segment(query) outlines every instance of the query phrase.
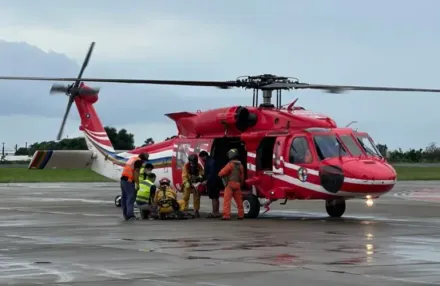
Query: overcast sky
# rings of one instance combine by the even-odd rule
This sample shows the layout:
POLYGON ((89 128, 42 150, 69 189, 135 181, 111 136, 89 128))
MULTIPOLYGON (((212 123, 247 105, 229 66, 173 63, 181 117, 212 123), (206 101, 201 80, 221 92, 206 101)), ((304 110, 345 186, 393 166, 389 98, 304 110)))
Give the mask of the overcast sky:
MULTIPOLYGON (((35 47, 0 42, 0 70, 2 75, 31 75, 76 76, 91 40, 96 42, 95 50, 85 77, 99 77, 174 79, 232 80, 241 75, 269 73, 296 77, 307 83, 384 85, 440 88, 439 71, 440 32, 440 1, 373 0, 366 2, 348 0, 314 1, 272 0, 208 1, 204 0, 130 1, 72 1, 32 0, 6 1, 0 0, 0 39, 10 42, 25 42, 35 47)), ((298 91, 284 94, 283 103, 287 103, 299 97, 298 105, 330 115, 342 126, 353 120, 357 121, 356 128, 368 131, 377 143, 385 143, 392 148, 423 148, 432 141, 440 143, 440 94, 365 92, 353 92, 342 95, 328 94, 315 91, 298 91)), ((164 113, 185 110, 192 111, 220 106, 252 103, 251 93, 241 90, 228 91, 206 88, 131 86, 123 84, 100 84, 102 90, 96 107, 104 124, 126 129, 135 134, 137 145, 149 136, 159 140, 176 133, 173 122, 165 117, 164 113)), ((0 86, 2 103, 0 107, 0 140, 11 146, 18 143, 55 139, 67 100, 64 96, 48 97, 50 83, 16 82, 2 82, 0 86)), ((78 124, 76 110, 72 110, 65 135, 77 136, 78 124)))

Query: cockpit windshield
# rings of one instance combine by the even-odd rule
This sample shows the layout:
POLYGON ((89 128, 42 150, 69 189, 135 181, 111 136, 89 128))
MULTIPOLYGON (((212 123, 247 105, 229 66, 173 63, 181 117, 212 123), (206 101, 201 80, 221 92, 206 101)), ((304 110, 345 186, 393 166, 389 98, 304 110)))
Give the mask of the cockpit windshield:
POLYGON ((333 134, 329 134, 325 135, 315 135, 314 138, 315 145, 319 158, 322 160, 329 158, 335 157, 346 156, 347 152, 337 137, 333 134))
POLYGON ((366 135, 356 135, 356 137, 359 143, 368 155, 373 156, 382 157, 382 156, 378 150, 375 145, 370 138, 366 135))
POLYGON ((350 153, 354 156, 359 156, 363 154, 362 150, 361 149, 357 144, 353 138, 350 134, 345 134, 347 135, 339 135, 342 141, 348 149, 350 153))

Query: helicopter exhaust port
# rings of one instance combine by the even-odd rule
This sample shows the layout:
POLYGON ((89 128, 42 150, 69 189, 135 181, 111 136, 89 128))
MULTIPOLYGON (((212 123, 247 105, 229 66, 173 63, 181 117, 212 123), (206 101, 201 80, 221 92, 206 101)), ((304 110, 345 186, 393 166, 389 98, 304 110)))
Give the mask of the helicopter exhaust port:
POLYGON ((250 112, 246 107, 239 106, 233 107, 228 109, 222 113, 217 115, 217 121, 221 124, 223 124, 229 127, 234 127, 239 131, 243 132, 249 128, 254 126, 257 124, 258 118, 256 114, 250 112))

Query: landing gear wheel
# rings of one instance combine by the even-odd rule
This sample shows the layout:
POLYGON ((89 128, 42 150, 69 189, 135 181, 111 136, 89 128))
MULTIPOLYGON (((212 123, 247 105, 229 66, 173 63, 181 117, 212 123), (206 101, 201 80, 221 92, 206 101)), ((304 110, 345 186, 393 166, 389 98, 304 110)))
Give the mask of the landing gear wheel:
POLYGON ((346 203, 344 199, 335 199, 333 200, 327 200, 325 204, 326 210, 329 216, 332 217, 341 217, 345 212, 346 207, 346 203))
POLYGON ((115 206, 117 207, 121 207, 121 195, 117 195, 114 200, 115 206))
POLYGON ((260 203, 257 196, 253 195, 246 195, 242 197, 244 198, 243 199, 244 217, 247 218, 256 218, 259 216, 260 210, 260 203))

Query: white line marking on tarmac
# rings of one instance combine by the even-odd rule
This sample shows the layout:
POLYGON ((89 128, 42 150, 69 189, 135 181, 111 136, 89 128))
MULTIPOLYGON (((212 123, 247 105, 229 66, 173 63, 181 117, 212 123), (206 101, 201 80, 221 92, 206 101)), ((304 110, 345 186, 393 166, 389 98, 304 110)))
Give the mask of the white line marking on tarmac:
POLYGON ((77 202, 95 204, 114 204, 114 202, 106 200, 87 199, 73 198, 34 198, 24 197, 18 199, 23 200, 41 202, 77 202))

